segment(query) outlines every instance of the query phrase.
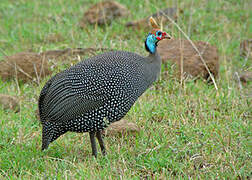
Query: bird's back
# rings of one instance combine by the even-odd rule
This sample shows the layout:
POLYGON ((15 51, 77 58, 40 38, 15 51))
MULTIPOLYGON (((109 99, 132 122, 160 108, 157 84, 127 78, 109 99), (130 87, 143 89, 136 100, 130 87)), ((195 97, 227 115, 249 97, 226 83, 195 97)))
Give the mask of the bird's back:
POLYGON ((124 116, 137 99, 150 85, 145 79, 145 65, 144 67, 145 58, 137 54, 123 51, 112 51, 85 60, 56 75, 50 80, 46 84, 41 92, 39 100, 39 109, 42 123, 46 121, 55 122, 68 122, 77 119, 84 118, 88 115, 90 119, 95 118, 108 118, 108 121, 113 121, 118 120, 124 116))

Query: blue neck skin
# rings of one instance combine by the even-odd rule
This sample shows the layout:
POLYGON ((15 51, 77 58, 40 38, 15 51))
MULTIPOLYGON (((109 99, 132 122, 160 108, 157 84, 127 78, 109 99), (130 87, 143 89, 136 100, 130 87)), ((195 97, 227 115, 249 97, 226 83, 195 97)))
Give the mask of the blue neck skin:
POLYGON ((153 34, 149 34, 146 39, 145 44, 146 50, 150 52, 152 54, 154 54, 155 53, 158 40, 156 38, 153 34))

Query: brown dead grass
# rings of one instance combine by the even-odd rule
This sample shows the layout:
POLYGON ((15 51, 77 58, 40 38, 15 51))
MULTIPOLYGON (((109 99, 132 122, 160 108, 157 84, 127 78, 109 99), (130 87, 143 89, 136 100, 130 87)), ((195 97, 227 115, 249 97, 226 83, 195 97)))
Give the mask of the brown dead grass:
POLYGON ((44 40, 44 42, 49 43, 55 43, 64 41, 66 39, 59 33, 53 33, 48 35, 47 35, 44 40))
POLYGON ((245 84, 252 81, 252 72, 248 71, 243 71, 245 72, 241 72, 239 78, 240 76, 240 81, 241 81, 245 84))
POLYGON ((252 58, 252 39, 248 39, 243 41, 240 43, 240 55, 244 57, 252 58))

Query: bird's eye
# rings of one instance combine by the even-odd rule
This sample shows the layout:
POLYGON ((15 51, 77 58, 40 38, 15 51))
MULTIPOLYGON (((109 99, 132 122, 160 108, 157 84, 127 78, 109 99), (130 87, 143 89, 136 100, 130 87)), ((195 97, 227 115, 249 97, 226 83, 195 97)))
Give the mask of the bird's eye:
POLYGON ((159 36, 162 34, 159 30, 157 33, 158 37, 159 36))

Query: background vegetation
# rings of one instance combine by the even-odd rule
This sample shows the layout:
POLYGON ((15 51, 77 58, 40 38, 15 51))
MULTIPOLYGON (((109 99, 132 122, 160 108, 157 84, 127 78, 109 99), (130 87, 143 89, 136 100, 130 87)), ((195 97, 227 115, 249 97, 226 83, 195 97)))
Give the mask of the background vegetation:
MULTIPOLYGON (((49 77, 42 82, 39 86, 34 83, 24 84, 17 84, 14 80, 6 82, 0 81, 0 93, 15 95, 21 98, 20 107, 21 111, 17 113, 0 109, 0 179, 32 178, 51 178, 116 179, 162 179, 169 178, 240 179, 251 178, 251 95, 251 84, 239 88, 234 75, 236 71, 251 70, 251 59, 245 60, 239 56, 239 46, 241 41, 252 37, 252 22, 251 0, 190 0, 186 1, 140 0, 130 1, 120 0, 131 12, 130 16, 115 21, 110 25, 102 28, 89 25, 87 31, 81 30, 78 25, 84 11, 96 1, 88 0, 53 0, 49 1, 37 0, 0 0, 0 59, 6 55, 10 55, 23 51, 29 51, 40 52, 45 50, 84 47, 107 47, 134 52, 146 55, 143 42, 148 32, 130 30, 125 28, 124 24, 131 20, 136 20, 147 16, 164 7, 176 6, 184 11, 179 17, 177 23, 189 36, 193 40, 207 41, 218 48, 220 56, 220 75, 217 81, 218 91, 211 85, 207 85, 203 80, 184 82, 180 82, 173 78, 173 68, 168 64, 163 64, 161 78, 139 100, 125 117, 129 121, 134 122, 142 129, 137 136, 111 137, 105 139, 108 155, 103 157, 100 152, 97 160, 91 156, 91 149, 88 134, 67 133, 49 146, 47 151, 41 152, 41 126, 34 116, 37 108, 37 98, 43 86, 49 77), (51 33, 60 33, 64 38, 63 42, 47 43, 44 39, 51 33)), ((175 37, 184 38, 174 25, 163 28, 175 37)))

